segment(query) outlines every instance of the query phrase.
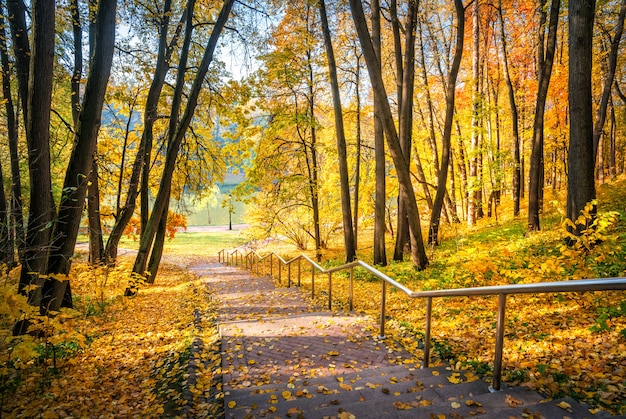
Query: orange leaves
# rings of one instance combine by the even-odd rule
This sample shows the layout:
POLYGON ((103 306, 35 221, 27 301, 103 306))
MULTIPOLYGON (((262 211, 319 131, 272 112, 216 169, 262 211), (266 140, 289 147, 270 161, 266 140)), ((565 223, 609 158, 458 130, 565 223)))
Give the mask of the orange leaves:
MULTIPOLYGON (((71 279, 77 312, 62 312, 54 319, 44 319, 46 323, 58 322, 54 329, 64 331, 49 336, 49 345, 55 345, 58 374, 44 377, 50 385, 41 382, 41 374, 30 366, 23 373, 23 379, 15 394, 5 399, 4 411, 9 416, 37 417, 42 412, 50 412, 51 417, 78 417, 132 415, 147 417, 175 416, 188 401, 182 397, 181 386, 188 386, 191 398, 206 398, 211 389, 218 386, 213 380, 217 367, 213 342, 217 342, 216 330, 207 323, 201 332, 194 327, 194 308, 200 313, 207 313, 208 304, 203 285, 195 278, 164 266, 159 284, 148 288, 133 299, 119 299, 121 293, 116 278, 123 276, 116 270, 88 269, 76 263, 71 279), (188 350, 195 336, 203 340, 202 348, 192 355, 200 361, 197 376, 191 377, 187 374, 188 350)), ((27 353, 17 347, 14 353, 27 360, 27 353)), ((213 415, 212 406, 206 406, 205 413, 196 416, 213 415)), ((28 336, 33 345, 38 343, 28 336)))

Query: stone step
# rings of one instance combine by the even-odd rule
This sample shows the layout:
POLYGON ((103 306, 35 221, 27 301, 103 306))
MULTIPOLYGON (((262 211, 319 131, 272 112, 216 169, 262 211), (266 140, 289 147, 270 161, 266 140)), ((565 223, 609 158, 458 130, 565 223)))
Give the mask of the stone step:
POLYGON ((469 371, 454 371, 445 367, 426 369, 408 369, 402 365, 337 376, 294 380, 290 383, 263 386, 227 391, 225 396, 226 418, 275 417, 312 418, 339 417, 348 413, 357 418, 428 418, 432 417, 459 418, 479 417, 484 418, 565 418, 578 419, 600 417, 589 413, 589 407, 570 399, 548 401, 541 395, 524 387, 514 387, 491 393, 488 384, 469 371), (230 402, 235 402, 234 406, 228 407, 230 402))
POLYGON ((223 300, 224 306, 220 312, 220 332, 222 337, 224 409, 226 419, 275 418, 405 418, 446 419, 475 418, 503 419, 513 418, 578 419, 611 416, 603 412, 593 415, 587 406, 570 399, 548 400, 540 394, 525 387, 511 387, 492 393, 488 383, 469 370, 455 371, 451 367, 415 368, 416 359, 402 348, 394 347, 392 341, 380 341, 369 334, 361 323, 365 320, 359 316, 344 316, 327 312, 307 312, 301 295, 293 290, 277 288, 267 279, 228 278, 227 273, 220 278, 213 276, 213 288, 223 300))

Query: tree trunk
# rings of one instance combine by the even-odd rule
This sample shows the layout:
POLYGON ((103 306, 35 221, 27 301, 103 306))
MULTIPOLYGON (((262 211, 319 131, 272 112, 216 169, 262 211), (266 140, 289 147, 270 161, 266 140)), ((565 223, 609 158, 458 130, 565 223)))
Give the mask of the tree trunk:
POLYGON ((11 72, 6 41, 6 23, 4 19, 4 9, 3 2, 0 0, 0 59, 2 67, 2 88, 6 120, 7 137, 9 148, 11 175, 11 187, 9 203, 10 214, 7 218, 7 227, 12 227, 7 229, 8 238, 11 248, 10 268, 15 263, 15 257, 14 248, 17 248, 18 256, 19 261, 23 253, 24 245, 24 235, 22 205, 22 198, 20 168, 20 163, 18 153, 18 127, 11 88, 11 72))
POLYGON ((596 115, 593 134, 594 154, 594 161, 598 153, 599 142, 603 131, 606 118, 606 114, 611 92, 615 77, 620 42, 623 33, 624 25, 624 21, 626 14, 626 0, 622 0, 617 24, 616 25, 615 34, 611 42, 611 46, 608 57, 609 62, 606 76, 604 81, 604 85, 596 115))
POLYGON ((87 191, 87 204, 89 235, 89 260, 92 265, 100 264, 106 261, 104 249, 103 234, 100 213, 99 182, 97 161, 94 157, 92 164, 92 168, 89 174, 89 181, 87 191))
POLYGON ((543 165, 544 121, 545 108, 556 47, 558 21, 560 5, 560 0, 551 0, 550 17, 548 28, 548 36, 544 51, 544 28, 547 15, 545 8, 546 0, 541 0, 540 9, 541 16, 539 28, 540 32, 538 47, 538 70, 539 76, 537 97, 533 129, 533 137, 529 177, 528 206, 528 231, 538 231, 540 227, 539 215, 542 204, 541 200, 543 185, 543 165))
MULTIPOLYGON (((386 169, 383 125, 380 117, 381 113, 376 91, 374 91, 374 137, 375 159, 375 205, 374 246, 374 264, 383 266, 387 265, 386 247, 385 242, 386 220, 386 169)), ((371 19, 372 31, 372 41, 378 67, 380 67, 381 47, 380 6, 379 0, 372 0, 372 15, 371 19)))
POLYGON ((40 306, 44 313, 48 308, 42 298, 44 281, 42 276, 47 273, 46 269, 50 247, 54 217, 54 207, 51 182, 49 138, 55 39, 55 0, 34 0, 32 4, 32 32, 33 46, 30 57, 30 61, 26 121, 26 137, 28 149, 28 161, 30 180, 30 204, 24 256, 19 285, 19 292, 26 295, 26 286, 33 285, 38 287, 28 292, 29 304, 40 306))
MULTIPOLYGON (((71 256, 73 255, 87 191, 89 173, 92 169, 93 161, 102 114, 103 103, 111 69, 115 39, 115 24, 117 0, 100 0, 96 20, 90 35, 92 45, 93 45, 87 81, 71 156, 66 172, 54 233, 53 245, 48 267, 48 273, 65 275, 69 275, 71 256)), ((47 300, 50 304, 51 309, 56 310, 62 305, 72 307, 69 281, 53 280, 45 290, 47 300)))
MULTIPOLYGON (((568 163, 569 170, 567 208, 567 216, 570 220, 575 221, 586 204, 595 199, 596 195, 594 179, 594 154, 592 85, 593 29, 595 13, 595 0, 569 0, 569 77, 570 141, 568 163)), ((575 229, 568 228, 576 234, 580 234, 587 226, 577 225, 575 229)))
MULTIPOLYGON (((416 6, 414 1, 409 1, 409 8, 405 30, 406 37, 405 41, 406 55, 406 62, 403 63, 402 45, 400 35, 400 24, 397 12, 396 0, 392 0, 390 4, 390 13, 394 45, 394 52, 396 68, 396 84, 398 108, 399 134, 400 147, 407 163, 407 169, 410 169, 410 156, 411 130, 406 131, 407 125, 412 123, 411 119, 413 99, 412 94, 414 83, 414 78, 407 75, 410 70, 404 66, 408 63, 414 69, 413 59, 414 55, 416 6), (407 95, 407 90, 411 90, 411 96, 407 95), (410 85, 404 83, 408 81, 410 85)), ((406 205, 398 195, 397 232, 393 258, 396 261, 403 261, 405 248, 410 241, 409 228, 407 216, 406 205)))
POLYGON ((15 59, 16 74, 17 76, 19 97, 21 100, 24 123, 26 124, 28 112, 28 103, 29 77, 31 53, 27 26, 26 21, 26 7, 23 0, 7 0, 8 21, 10 25, 12 42, 15 59))
POLYGON ((521 167, 520 156, 521 152, 520 147, 519 120, 518 111, 513 84, 510 76, 508 52, 504 24, 504 19, 502 9, 502 0, 498 1, 498 17, 500 25, 500 40, 503 65, 503 73, 507 87, 509 103, 511 114, 511 118, 513 142, 513 162, 514 166, 512 183, 514 207, 513 214, 516 218, 520 212, 521 190, 521 167))
MULTIPOLYGON (((142 275, 145 270, 149 251, 152 247, 158 225, 169 202, 172 177, 180 146, 193 117, 203 83, 209 66, 212 61, 217 42, 229 16, 234 0, 226 0, 223 5, 207 44, 203 57, 189 92, 187 106, 178 124, 169 144, 159 189, 149 220, 141 237, 139 248, 132 272, 142 275)), ((190 12, 189 21, 193 20, 190 12)))
POLYGON ((183 14, 168 47, 167 41, 171 0, 165 0, 164 8, 160 26, 158 54, 153 79, 146 100, 144 111, 144 128, 134 163, 132 168, 125 202, 116 217, 116 221, 107 241, 105 249, 107 264, 114 264, 117 257, 117 251, 120 240, 126 227, 132 218, 136 207, 136 201, 139 194, 139 184, 142 173, 142 169, 149 172, 149 164, 143 166, 146 159, 149 163, 151 146, 153 139, 153 127, 158 115, 158 103, 169 67, 169 62, 173 51, 173 47, 178 41, 182 27, 188 16, 187 9, 183 14))
MULTIPOLYGON (((417 1, 410 0, 408 5, 407 20, 405 27, 405 50, 404 63, 399 59, 399 65, 398 74, 402 76, 399 115, 399 135, 400 145, 407 165, 406 170, 410 172, 413 116, 415 69, 415 37, 417 18, 417 1)), ((394 255, 394 260, 402 260, 405 244, 410 241, 408 220, 407 219, 406 203, 399 201, 398 214, 398 234, 396 238, 396 245, 394 255)), ((402 57, 400 42, 397 42, 396 55, 402 57)))
POLYGON ((442 147, 441 166, 438 172, 437 189, 430 223, 428 243, 437 245, 441 214, 446 193, 447 178, 451 152, 451 139, 455 106, 455 96, 456 82, 460 66, 463 51, 464 29, 464 24, 465 18, 462 0, 455 0, 455 5, 457 25, 457 35, 454 56, 450 71, 448 78, 446 93, 446 110, 444 126, 444 133, 442 141, 442 147))
POLYGON ((480 55, 479 5, 479 1, 474 1, 472 14, 473 28, 473 36, 472 77, 473 81, 472 94, 472 129, 469 156, 469 184, 467 222, 468 226, 474 226, 478 217, 478 206, 481 205, 479 192, 482 186, 479 180, 479 156, 481 152, 479 147, 482 128, 482 114, 483 102, 482 93, 480 87, 480 73, 479 69, 480 55))
POLYGON ((319 9, 329 70, 329 75, 331 87, 334 113, 336 137, 338 154, 338 162, 340 181, 343 224, 344 236, 345 258, 346 262, 352 262, 356 257, 356 252, 350 197, 350 189, 348 172, 347 153, 346 143, 343 119, 343 112, 340 95, 337 71, 325 4, 325 0, 319 0, 319 9))
POLYGON ((424 269, 428 264, 422 236, 419 214, 408 166, 403 154, 391 111, 382 77, 382 71, 373 47, 362 6, 361 0, 350 0, 350 6, 352 15, 363 51, 372 87, 377 93, 376 98, 380 106, 382 121, 390 152, 393 159, 400 186, 401 199, 407 204, 407 213, 411 235, 411 255, 414 266, 419 269, 424 269))
POLYGON ((361 147, 362 143, 361 122, 361 106, 360 83, 360 75, 361 67, 360 56, 357 52, 356 57, 356 74, 355 89, 356 111, 356 154, 354 186, 354 219, 353 223, 354 231, 354 241, 355 251, 358 251, 358 237, 359 215, 360 187, 361 169, 361 147))
POLYGON ((159 223, 153 246, 148 264, 148 273, 147 283, 154 283, 160 264, 164 248, 165 239, 167 234, 167 221, 169 209, 169 202, 166 208, 159 223))
POLYGON ((4 178, 2 172, 2 167, 0 163, 0 265, 12 266, 14 262, 13 240, 12 240, 9 227, 9 213, 4 185, 4 178))

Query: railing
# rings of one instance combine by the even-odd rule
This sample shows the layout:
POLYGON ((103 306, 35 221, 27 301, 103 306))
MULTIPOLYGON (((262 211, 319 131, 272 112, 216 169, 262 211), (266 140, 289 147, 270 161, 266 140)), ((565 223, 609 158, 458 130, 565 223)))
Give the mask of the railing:
POLYGON ((291 286, 291 265, 297 262, 297 269, 298 287, 301 282, 301 261, 304 260, 311 265, 311 294, 315 295, 315 270, 328 275, 328 307, 332 310, 332 273, 349 269, 350 273, 349 294, 349 310, 353 311, 353 295, 354 267, 361 267, 380 279, 382 283, 382 292, 379 336, 384 339, 385 332, 386 292, 387 284, 403 292, 410 298, 426 298, 426 317, 424 339, 424 357, 423 368, 428 368, 430 359, 432 302, 433 298, 475 296, 487 296, 494 295, 498 296, 498 308, 492 389, 498 391, 501 387, 502 358, 504 335, 506 300, 507 295, 595 291, 626 290, 626 278, 605 278, 509 285, 425 291, 413 291, 371 266, 361 261, 356 261, 332 268, 326 269, 305 255, 301 255, 286 261, 274 252, 262 256, 255 251, 251 251, 245 254, 241 250, 237 249, 231 252, 223 250, 219 252, 218 257, 220 262, 237 265, 245 264, 246 269, 253 270, 256 263, 256 273, 259 274, 259 265, 269 259, 270 276, 273 277, 273 258, 278 259, 278 281, 282 280, 282 265, 287 267, 288 286, 291 286))

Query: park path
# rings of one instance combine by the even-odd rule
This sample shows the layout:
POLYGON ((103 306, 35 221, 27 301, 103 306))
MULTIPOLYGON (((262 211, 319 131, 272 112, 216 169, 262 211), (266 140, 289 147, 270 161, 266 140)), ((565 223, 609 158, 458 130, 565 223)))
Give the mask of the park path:
POLYGON ((312 304, 310 298, 296 287, 288 288, 277 286, 270 277, 256 277, 241 269, 216 263, 190 266, 189 270, 202 277, 218 307, 218 321, 221 338, 222 384, 225 418, 442 418, 535 418, 558 419, 595 417, 588 408, 569 399, 546 402, 541 394, 522 388, 513 388, 495 393, 490 393, 488 384, 470 371, 456 370, 446 366, 421 370, 419 361, 391 339, 380 340, 376 335, 376 325, 371 318, 353 313, 334 313, 312 304))

